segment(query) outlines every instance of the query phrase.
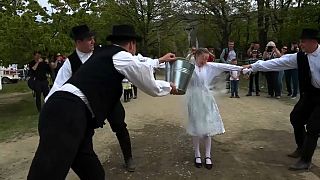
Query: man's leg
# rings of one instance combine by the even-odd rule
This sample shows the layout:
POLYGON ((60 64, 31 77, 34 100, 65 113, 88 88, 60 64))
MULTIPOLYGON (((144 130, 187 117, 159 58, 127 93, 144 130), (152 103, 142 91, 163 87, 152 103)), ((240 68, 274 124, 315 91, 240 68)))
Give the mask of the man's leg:
POLYGON ((41 81, 41 87, 44 98, 48 95, 50 90, 49 89, 49 85, 48 81, 41 81))
POLYGON ((253 91, 253 80, 255 75, 254 74, 250 74, 250 75, 249 79, 250 77, 249 84, 249 90, 247 96, 251 96, 253 91))
POLYGON ((41 81, 36 80, 35 83, 35 89, 34 89, 36 101, 36 106, 39 113, 41 110, 41 91, 42 93, 41 85, 41 81))
POLYGON ((286 86, 288 94, 288 96, 291 96, 292 95, 291 80, 292 74, 292 70, 285 70, 285 74, 286 86))
POLYGON ((87 129, 84 139, 81 144, 79 148, 78 152, 71 166, 71 167, 81 180, 92 180, 90 179, 99 180, 104 180, 105 178, 105 173, 103 168, 97 156, 94 151, 93 147, 92 138, 94 134, 94 129, 87 129))
POLYGON ((134 84, 133 87, 134 95, 134 99, 138 98, 137 97, 137 88, 134 84))
POLYGON ((298 87, 299 83, 298 76, 298 70, 296 69, 291 70, 292 72, 292 78, 293 90, 292 97, 296 97, 298 93, 298 87))
POLYGON ((317 145, 317 141, 319 136, 320 130, 320 121, 319 123, 320 115, 320 105, 318 105, 313 109, 313 113, 312 111, 310 117, 308 120, 307 125, 306 127, 307 131, 302 151, 301 155, 301 159, 295 164, 291 166, 290 167, 291 170, 298 170, 309 169, 311 164, 313 154, 315 149, 317 145))
POLYGON ((256 72, 254 76, 255 80, 256 94, 258 97, 260 94, 260 89, 259 85, 260 87, 259 78, 259 72, 256 72))
POLYGON ((281 96, 281 91, 280 87, 281 88, 279 83, 279 79, 280 73, 278 72, 273 72, 273 86, 274 92, 276 97, 281 96))
POLYGON ((64 92, 56 92, 44 105, 39 118, 39 131, 40 141, 29 171, 28 180, 59 180, 65 179, 73 161, 78 151, 78 148, 82 142, 87 128, 86 106, 79 98, 64 92))
POLYGON ((305 126, 306 122, 307 124, 307 119, 309 119, 309 115, 310 116, 313 109, 312 104, 306 97, 302 97, 294 107, 290 115, 290 120, 293 127, 294 131, 295 140, 297 145, 297 150, 293 153, 288 155, 291 157, 292 157, 296 158, 300 156, 302 148, 304 143, 306 133, 305 126))
POLYGON ((273 98, 274 94, 273 92, 272 77, 272 72, 266 72, 266 79, 267 83, 268 95, 272 96, 273 98))
POLYGON ((127 168, 130 171, 134 171, 135 167, 132 160, 132 153, 130 137, 127 127, 127 125, 125 122, 125 111, 120 101, 119 101, 115 107, 113 111, 107 118, 113 132, 115 132, 120 145, 127 168))

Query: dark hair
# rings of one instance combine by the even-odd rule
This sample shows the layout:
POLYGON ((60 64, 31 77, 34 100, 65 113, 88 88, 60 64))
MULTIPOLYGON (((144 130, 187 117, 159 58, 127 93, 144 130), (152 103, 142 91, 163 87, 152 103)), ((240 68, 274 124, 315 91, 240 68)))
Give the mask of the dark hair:
POLYGON ((41 52, 37 50, 33 52, 33 55, 40 54, 41 56, 41 52))
POLYGON ((133 41, 136 42, 136 40, 134 39, 123 39, 121 40, 115 40, 111 41, 112 44, 121 45, 119 46, 124 46, 133 41))
POLYGON ((234 41, 232 40, 227 41, 229 42, 233 42, 234 44, 234 41))

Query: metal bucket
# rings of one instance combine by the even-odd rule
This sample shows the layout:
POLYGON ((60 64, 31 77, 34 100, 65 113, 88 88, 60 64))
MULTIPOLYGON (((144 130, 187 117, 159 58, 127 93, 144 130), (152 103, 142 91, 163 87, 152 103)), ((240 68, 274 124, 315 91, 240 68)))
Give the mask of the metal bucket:
POLYGON ((190 80, 194 70, 195 66, 183 58, 179 58, 174 62, 166 63, 166 75, 165 80, 169 82, 171 82, 175 84, 177 88, 178 94, 181 95, 185 94, 190 80))

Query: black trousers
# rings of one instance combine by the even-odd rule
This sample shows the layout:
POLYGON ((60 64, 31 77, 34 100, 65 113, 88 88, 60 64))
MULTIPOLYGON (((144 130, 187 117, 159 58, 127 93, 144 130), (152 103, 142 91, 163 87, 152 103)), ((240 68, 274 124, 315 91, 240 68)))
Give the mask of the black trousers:
POLYGON ((296 105, 295 105, 293 110, 290 115, 290 120, 292 125, 294 129, 294 133, 296 142, 298 149, 302 150, 302 160, 309 162, 311 161, 314 151, 316 147, 318 138, 320 131, 320 95, 314 95, 304 94, 300 99, 296 105))
POLYGON ((47 80, 41 80, 43 81, 37 80, 35 82, 35 88, 34 88, 36 100, 36 106, 38 111, 40 112, 41 110, 41 94, 43 94, 44 98, 48 95, 49 91, 49 84, 47 80))
POLYGON ((30 180, 63 180, 65 179, 70 168, 72 168, 81 180, 105 180, 105 175, 104 170, 98 158, 93 149, 92 137, 94 134, 94 130, 88 126, 88 122, 92 119, 91 114, 81 99, 73 94, 66 92, 56 91, 44 105, 39 118, 39 125, 38 127, 40 138, 38 147, 31 165, 27 179, 30 180))
POLYGON ((125 102, 129 100, 130 98, 130 94, 132 94, 132 89, 125 89, 123 93, 124 99, 125 102))
POLYGON ((256 74, 250 74, 249 81, 249 89, 248 93, 251 94, 252 94, 253 90, 253 82, 255 85, 255 89, 256 93, 259 93, 260 92, 259 81, 259 72, 254 73, 256 74))
POLYGON ((111 114, 108 115, 107 119, 113 132, 116 133, 117 138, 119 142, 123 155, 125 162, 131 158, 132 158, 132 153, 130 137, 127 127, 127 125, 125 122, 125 111, 123 106, 120 100, 119 100, 111 114))
POLYGON ((298 70, 296 69, 289 69, 291 70, 287 70, 283 71, 285 72, 285 77, 287 90, 288 94, 291 94, 293 96, 297 96, 298 92, 298 70), (293 86, 290 85, 292 84, 293 86))
POLYGON ((137 97, 137 88, 134 84, 133 87, 134 97, 137 97))
POLYGON ((279 72, 271 71, 273 72, 266 72, 267 86, 268 90, 268 94, 271 96, 281 96, 281 92, 280 88, 278 84, 278 80, 279 72))

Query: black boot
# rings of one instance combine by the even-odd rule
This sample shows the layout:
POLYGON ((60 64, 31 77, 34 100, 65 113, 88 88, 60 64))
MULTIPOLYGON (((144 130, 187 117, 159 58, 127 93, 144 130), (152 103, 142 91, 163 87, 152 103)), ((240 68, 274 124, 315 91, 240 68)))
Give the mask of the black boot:
POLYGON ((303 160, 305 162, 311 162, 312 158, 313 155, 317 145, 318 135, 314 135, 307 133, 304 143, 301 155, 301 160, 303 160))
POLYGON ((125 127, 125 129, 121 131, 124 131, 120 133, 116 133, 117 138, 119 142, 123 155, 125 163, 125 168, 130 172, 134 172, 135 170, 135 163, 133 162, 132 153, 130 137, 127 129, 125 127))
POLYGON ((288 157, 295 158, 300 158, 301 156, 301 149, 299 148, 298 147, 295 151, 287 155, 288 157))
POLYGON ((293 171, 304 170, 309 170, 311 166, 311 162, 307 162, 301 159, 296 163, 294 164, 289 167, 289 170, 293 171))

